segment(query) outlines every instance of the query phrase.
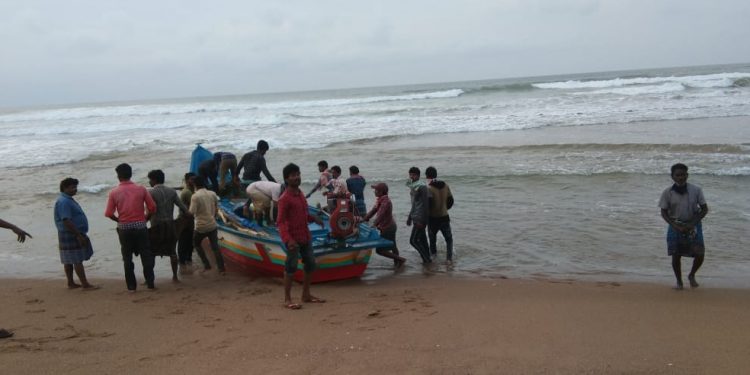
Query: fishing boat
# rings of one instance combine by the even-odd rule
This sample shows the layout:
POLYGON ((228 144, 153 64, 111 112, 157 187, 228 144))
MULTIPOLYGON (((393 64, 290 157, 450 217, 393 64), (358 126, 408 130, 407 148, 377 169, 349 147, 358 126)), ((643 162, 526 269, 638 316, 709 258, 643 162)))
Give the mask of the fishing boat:
MULTIPOLYGON (((237 214, 241 211, 243 203, 223 199, 219 204, 221 218, 218 222, 218 233, 220 249, 224 258, 240 268, 248 272, 276 277, 283 277, 287 250, 275 227, 260 226, 237 214)), ((366 269, 374 249, 378 247, 391 246, 392 242, 381 237, 377 230, 363 223, 358 224, 357 228, 351 236, 341 239, 333 238, 331 234, 330 217, 317 207, 308 206, 309 214, 319 216, 323 222, 322 226, 311 222, 309 226, 312 237, 312 247, 316 262, 316 268, 311 281, 316 283, 360 277, 366 269)), ((304 276, 303 265, 300 259, 294 276, 295 280, 302 281, 304 276)))
MULTIPOLYGON (((316 261, 316 269, 312 277, 312 283, 332 281, 360 277, 366 269, 374 249, 378 247, 393 246, 392 242, 381 237, 376 229, 370 227, 364 223, 358 223, 345 217, 337 219, 336 215, 330 216, 318 207, 308 206, 309 214, 322 218, 323 225, 312 223, 308 224, 312 237, 312 248, 316 261), (348 230, 342 231, 345 226, 348 230)), ((283 277, 287 250, 286 246, 282 241, 275 226, 262 226, 242 216, 242 207, 245 201, 234 201, 223 198, 219 203, 218 233, 220 249, 224 258, 240 269, 250 273, 279 277, 283 277)), ((202 161, 212 158, 212 153, 198 144, 191 158, 191 171, 197 172, 198 166, 202 161)), ((302 281, 304 276, 303 265, 300 259, 294 276, 295 280, 302 281)))

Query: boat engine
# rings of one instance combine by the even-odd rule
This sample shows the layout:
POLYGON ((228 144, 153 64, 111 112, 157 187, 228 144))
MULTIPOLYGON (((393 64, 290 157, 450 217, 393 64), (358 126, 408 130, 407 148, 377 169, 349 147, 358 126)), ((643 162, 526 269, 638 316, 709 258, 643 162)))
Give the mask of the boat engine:
POLYGON ((344 239, 352 235, 355 231, 356 224, 351 202, 347 196, 343 198, 336 198, 336 207, 330 217, 331 237, 337 239, 344 239))

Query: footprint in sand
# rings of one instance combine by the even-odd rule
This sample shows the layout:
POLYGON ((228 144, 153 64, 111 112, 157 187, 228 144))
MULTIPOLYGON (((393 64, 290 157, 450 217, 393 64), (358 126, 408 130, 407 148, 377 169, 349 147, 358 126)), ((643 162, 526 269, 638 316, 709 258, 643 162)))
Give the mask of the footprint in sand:
POLYGON ((44 302, 44 301, 40 299, 35 298, 26 301, 26 304, 40 304, 44 302))
POLYGON ((621 286, 621 284, 617 282, 597 282, 596 286, 597 285, 599 287, 617 287, 621 286))
POLYGON ((146 297, 135 299, 131 302, 135 303, 141 303, 155 300, 155 298, 151 296, 148 296, 146 297))
POLYGON ((37 309, 35 310, 26 310, 25 313, 43 313, 47 311, 44 309, 37 309))

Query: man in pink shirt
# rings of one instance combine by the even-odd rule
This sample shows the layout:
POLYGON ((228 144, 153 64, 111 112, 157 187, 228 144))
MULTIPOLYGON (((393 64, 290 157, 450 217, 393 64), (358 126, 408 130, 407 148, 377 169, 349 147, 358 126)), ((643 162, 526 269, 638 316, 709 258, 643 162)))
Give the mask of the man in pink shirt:
POLYGON ((130 181, 132 174, 132 167, 124 162, 115 168, 119 182, 117 187, 110 191, 104 215, 117 223, 117 230, 121 247, 127 288, 131 292, 135 292, 137 287, 132 256, 140 254, 144 277, 149 289, 154 289, 154 257, 150 250, 146 223, 152 214, 156 212, 156 204, 144 186, 137 185, 130 181))

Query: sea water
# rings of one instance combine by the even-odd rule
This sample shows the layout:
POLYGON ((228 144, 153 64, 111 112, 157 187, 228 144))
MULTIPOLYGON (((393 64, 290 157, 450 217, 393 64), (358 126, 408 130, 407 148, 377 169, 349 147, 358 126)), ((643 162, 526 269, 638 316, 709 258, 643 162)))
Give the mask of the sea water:
MULTIPOLYGON (((750 266, 744 236, 750 225, 750 204, 747 198, 750 163, 750 64, 744 64, 493 80, 340 90, 0 110, 0 167, 4 186, 0 193, 2 217, 30 230, 35 237, 29 244, 17 245, 9 233, 1 236, 0 276, 60 276, 52 209, 60 180, 72 175, 81 181, 77 198, 88 215, 96 253, 88 268, 94 274, 119 277, 122 271, 114 223, 102 216, 107 191, 117 184, 113 168, 122 161, 134 165, 136 182, 144 183, 149 169, 164 169, 169 185, 178 186, 196 142, 213 151, 230 151, 240 155, 253 149, 260 138, 272 145, 267 157, 271 173, 280 180, 282 166, 291 161, 301 165, 305 190, 310 188, 317 177, 316 162, 323 159, 346 170, 356 164, 369 182, 388 182, 399 228, 398 245, 409 261, 403 274, 444 273, 459 276, 545 277, 602 280, 670 281, 671 271, 664 240, 666 227, 656 205, 660 192, 670 184, 669 167, 679 161, 690 166, 690 181, 703 187, 711 211, 704 223, 707 257, 701 273, 707 284, 750 287, 747 276, 750 266), (457 255, 453 267, 438 265, 424 270, 408 243, 410 228, 404 225, 410 204, 405 181, 410 166, 426 167, 433 164, 455 194, 456 204, 450 212, 457 255)), ((366 277, 375 279, 392 275, 388 260, 374 256, 366 277)), ((156 274, 168 277, 168 262, 165 258, 156 274)), ((439 241, 438 264, 445 260, 445 244, 439 241)), ((374 200, 371 191, 367 191, 368 208, 374 200)), ((316 194, 310 203, 323 200, 316 194)))

